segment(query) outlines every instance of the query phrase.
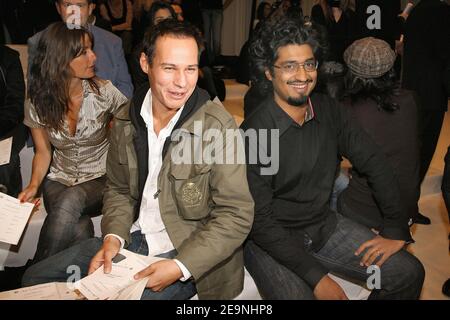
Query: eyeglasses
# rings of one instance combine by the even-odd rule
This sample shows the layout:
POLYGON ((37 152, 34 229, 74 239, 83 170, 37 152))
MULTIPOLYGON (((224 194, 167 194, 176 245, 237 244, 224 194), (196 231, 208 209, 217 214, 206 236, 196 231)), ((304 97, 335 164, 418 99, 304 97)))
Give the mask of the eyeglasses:
POLYGON ((282 66, 273 65, 273 67, 277 68, 282 70, 283 73, 290 74, 294 74, 298 72, 300 67, 302 66, 306 72, 313 72, 317 70, 318 66, 318 61, 316 60, 309 60, 302 63, 295 62, 291 62, 281 65, 282 66))

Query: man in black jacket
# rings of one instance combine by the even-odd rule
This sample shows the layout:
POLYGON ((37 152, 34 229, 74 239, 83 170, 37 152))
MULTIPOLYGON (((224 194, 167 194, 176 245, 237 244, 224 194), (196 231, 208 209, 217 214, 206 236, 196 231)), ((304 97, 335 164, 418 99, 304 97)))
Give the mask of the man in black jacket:
MULTIPOLYGON (((242 125, 245 135, 248 164, 247 173, 250 190, 255 202, 255 217, 250 239, 245 246, 245 263, 264 299, 347 299, 346 295, 342 289, 327 273, 335 272, 360 281, 366 281, 372 290, 370 299, 418 299, 424 279, 424 270, 420 261, 402 248, 412 240, 409 231, 407 214, 401 207, 398 186, 388 162, 378 148, 349 115, 346 109, 338 105, 330 97, 313 91, 317 81, 317 67, 323 53, 323 46, 315 27, 293 19, 284 19, 277 22, 267 24, 258 31, 250 50, 259 77, 256 84, 260 89, 273 92, 258 109, 247 118, 242 125), (367 176, 375 198, 384 216, 384 220, 377 234, 369 229, 329 209, 329 200, 341 156, 348 158, 356 168, 367 176), (255 129, 260 137, 268 133, 271 138, 261 139, 256 143, 248 143, 255 129)), ((378 68, 368 64, 366 68, 378 68)))
POLYGON ((19 153, 25 142, 25 128, 22 123, 24 115, 24 101, 25 89, 24 78, 18 52, 15 51, 5 46, 0 45, 0 142, 4 146, 1 150, 2 154, 10 152, 10 157, 9 162, 2 165, 0 162, 0 186, 4 189, 0 191, 16 197, 22 189, 22 181, 20 171, 20 162, 19 153), (7 141, 12 138, 12 144, 11 151, 6 147, 7 141))
MULTIPOLYGON (((446 90, 445 73, 449 66, 450 62, 450 6, 441 0, 421 0, 412 10, 406 22, 404 38, 404 55, 402 83, 403 87, 417 92, 420 102, 419 117, 422 121, 419 127, 419 134, 421 139, 420 160, 420 181, 422 182, 427 172, 436 148, 448 102, 448 96, 446 90)), ((429 219, 419 214, 418 223, 430 224, 429 219)))

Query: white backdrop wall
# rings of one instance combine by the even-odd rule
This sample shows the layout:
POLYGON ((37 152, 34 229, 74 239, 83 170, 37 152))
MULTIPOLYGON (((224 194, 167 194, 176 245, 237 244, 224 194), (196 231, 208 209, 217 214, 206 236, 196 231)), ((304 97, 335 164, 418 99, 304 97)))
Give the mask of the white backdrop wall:
POLYGON ((249 32, 249 26, 251 18, 251 12, 252 0, 234 0, 224 12, 224 16, 222 30, 222 37, 221 54, 227 56, 238 56, 242 46, 248 38, 249 32))

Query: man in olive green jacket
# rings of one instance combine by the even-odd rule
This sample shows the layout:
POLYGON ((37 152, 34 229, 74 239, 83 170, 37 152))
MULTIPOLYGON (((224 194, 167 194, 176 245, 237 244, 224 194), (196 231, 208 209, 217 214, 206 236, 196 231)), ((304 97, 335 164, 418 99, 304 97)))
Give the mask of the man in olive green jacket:
POLYGON ((232 299, 242 291, 244 274, 242 245, 252 226, 254 204, 249 191, 246 177, 245 154, 241 144, 218 140, 230 132, 238 132, 233 118, 224 108, 210 101, 208 93, 196 87, 200 38, 195 29, 175 21, 164 21, 156 26, 145 39, 141 63, 142 70, 148 74, 150 87, 139 88, 130 104, 116 115, 111 134, 107 165, 108 180, 104 196, 102 227, 103 239, 93 239, 71 248, 32 267, 26 273, 23 281, 26 285, 58 280, 43 275, 57 274, 67 266, 76 263, 83 273, 90 273, 103 266, 106 273, 110 272, 113 259, 122 247, 134 252, 147 255, 155 255, 168 258, 152 264, 137 274, 134 279, 149 277, 142 299, 187 299, 198 293, 199 299, 232 299), (215 139, 204 137, 215 133, 215 139))

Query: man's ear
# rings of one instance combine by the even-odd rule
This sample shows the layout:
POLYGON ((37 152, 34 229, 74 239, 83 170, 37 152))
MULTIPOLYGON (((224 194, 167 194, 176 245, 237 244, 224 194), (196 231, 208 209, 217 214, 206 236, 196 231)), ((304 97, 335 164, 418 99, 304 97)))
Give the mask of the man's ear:
POLYGON ((265 75, 268 80, 271 81, 272 81, 272 77, 271 73, 269 69, 266 69, 265 71, 265 75))
POLYGON ((148 74, 148 69, 149 67, 147 57, 145 53, 143 52, 142 51, 140 58, 140 64, 141 68, 144 73, 148 74))

